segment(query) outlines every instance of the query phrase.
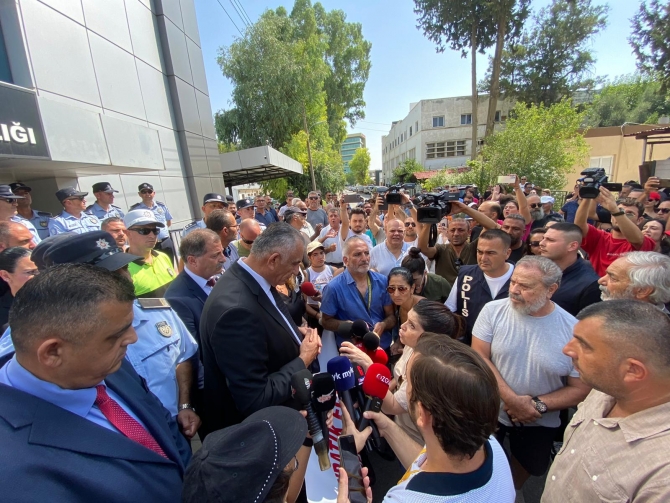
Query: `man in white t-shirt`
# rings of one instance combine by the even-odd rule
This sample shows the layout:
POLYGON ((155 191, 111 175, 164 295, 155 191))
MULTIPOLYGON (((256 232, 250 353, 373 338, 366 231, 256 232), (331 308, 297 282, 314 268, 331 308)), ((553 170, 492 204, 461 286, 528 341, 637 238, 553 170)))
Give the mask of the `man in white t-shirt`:
POLYGON ((390 218, 385 222, 386 230, 386 239, 373 248, 370 254, 370 269, 374 270, 385 276, 395 267, 399 267, 412 244, 404 242, 403 237, 404 229, 404 225, 401 220, 394 218, 390 218))
POLYGON ((512 472, 516 489, 520 490, 530 475, 542 476, 549 466, 551 448, 560 423, 559 411, 575 406, 583 400, 590 391, 590 387, 581 382, 570 358, 561 351, 571 338, 576 319, 551 300, 552 294, 558 289, 562 275, 561 269, 552 260, 538 256, 527 256, 517 262, 509 286, 509 298, 490 302, 484 306, 473 328, 472 348, 484 358, 496 375, 501 397, 497 438, 501 444, 509 433, 512 472))
MULTIPOLYGON (((359 237, 367 243, 370 251, 372 251, 373 245, 371 238, 366 232, 366 223, 368 217, 362 208, 353 208, 350 216, 347 211, 348 203, 345 202, 343 197, 340 203, 340 217, 341 221, 340 232, 340 246, 342 249, 342 244, 348 239, 353 236, 359 237)), ((373 223, 376 230, 378 227, 373 223)))
MULTIPOLYGON (((423 447, 415 442, 392 420, 381 413, 365 412, 364 417, 374 420, 381 436, 385 438, 407 471, 398 484, 390 489, 383 502, 432 503, 456 502, 471 503, 513 503, 515 496, 510 468, 503 450, 493 435, 496 429, 499 401, 495 375, 482 358, 466 345, 438 334, 428 333, 421 337, 407 365, 407 395, 410 415, 425 442, 423 447)), ((343 408, 345 429, 342 434, 354 434, 358 450, 362 449, 371 431, 370 427, 359 433, 343 408)), ((346 501, 348 480, 344 470, 340 469, 338 502, 346 501)))
POLYGON ((340 229, 340 217, 338 208, 332 208, 328 210, 328 215, 329 225, 323 228, 317 239, 324 245, 324 249, 326 253, 326 264, 338 268, 343 267, 342 250, 339 233, 340 229))

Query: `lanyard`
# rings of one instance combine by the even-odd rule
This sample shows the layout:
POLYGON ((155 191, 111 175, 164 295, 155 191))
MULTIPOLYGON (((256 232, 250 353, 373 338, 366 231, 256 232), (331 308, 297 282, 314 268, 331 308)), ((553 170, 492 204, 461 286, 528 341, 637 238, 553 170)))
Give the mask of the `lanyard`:
POLYGON ((356 290, 367 311, 369 315, 370 313, 372 297, 372 287, 370 278, 370 274, 368 272, 367 279, 368 293, 367 298, 367 307, 366 304, 365 299, 358 289, 359 288, 355 285, 356 290))

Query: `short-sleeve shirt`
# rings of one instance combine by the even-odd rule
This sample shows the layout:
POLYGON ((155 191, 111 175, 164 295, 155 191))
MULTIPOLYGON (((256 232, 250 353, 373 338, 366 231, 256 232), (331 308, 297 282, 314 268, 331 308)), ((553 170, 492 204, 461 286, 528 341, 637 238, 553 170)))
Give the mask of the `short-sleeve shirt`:
POLYGON ((312 210, 309 208, 307 208, 307 214, 306 219, 312 226, 314 229, 320 223, 324 228, 328 223, 328 217, 326 212, 321 208, 317 208, 316 210, 312 210))
POLYGON ((169 210, 165 204, 158 201, 154 201, 154 205, 152 207, 148 207, 144 202, 137 203, 129 208, 129 210, 146 209, 152 211, 157 221, 162 222, 165 226, 163 227, 159 227, 158 241, 163 241, 169 237, 169 230, 167 224, 167 222, 172 220, 173 218, 169 210))
POLYGON ((397 258, 388 248, 386 241, 383 241, 372 249, 370 256, 370 268, 387 277, 389 273, 394 267, 399 267, 412 245, 411 243, 403 242, 400 252, 397 258))
MULTIPOLYGON (((46 239, 49 235, 48 225, 49 221, 52 217, 52 213, 35 210, 31 210, 32 212, 32 217, 28 219, 33 226, 36 230, 40 240, 46 239)), ((16 215, 19 217, 21 215, 16 215)))
MULTIPOLYGON (((393 304, 387 290, 387 278, 376 272, 370 270, 369 275, 372 290, 369 295, 362 296, 356 286, 356 281, 346 269, 342 274, 337 276, 324 288, 321 306, 321 312, 336 319, 344 321, 362 320, 372 326, 382 321, 386 318, 384 307, 393 304)), ((382 348, 388 348, 391 343, 391 334, 389 330, 382 334, 381 343, 382 348)), ((345 340, 336 333, 336 338, 338 346, 345 340)))
POLYGON ((22 225, 28 229, 33 237, 32 241, 36 245, 40 243, 42 239, 37 230, 30 220, 24 218, 19 215, 16 215, 11 218, 11 220, 22 225))
POLYGON ((444 303, 449 296, 452 286, 447 280, 442 277, 432 273, 428 273, 426 283, 422 292, 417 294, 429 300, 444 303))
POLYGON ((181 236, 182 238, 186 236, 191 232, 195 230, 201 229, 205 229, 206 228, 206 224, 204 223, 204 219, 200 219, 189 224, 182 230, 181 236))
POLYGON ((83 234, 92 231, 100 230, 100 220, 95 216, 82 212, 80 218, 74 216, 65 211, 64 210, 61 214, 51 219, 48 225, 49 233, 51 236, 63 233, 72 232, 70 233, 83 234))
POLYGON ((609 265, 624 254, 633 251, 653 251, 655 247, 655 243, 652 238, 645 236, 642 244, 639 248, 635 248, 630 242, 625 239, 614 239, 610 233, 597 229, 588 223, 588 231, 582 242, 582 248, 589 254, 589 258, 594 269, 600 278, 604 276, 609 265))
MULTIPOLYGON (((341 242, 338 228, 338 235, 332 238, 326 238, 323 242, 325 249, 333 244, 337 245, 335 251, 326 254, 326 262, 331 263, 340 264, 343 262, 342 255, 342 251, 341 242)), ((319 236, 320 239, 324 237, 331 230, 331 226, 329 225, 323 228, 319 236)))
POLYGON ((278 221, 277 217, 270 211, 266 209, 264 215, 257 211, 255 214, 255 220, 262 224, 266 226, 266 227, 271 224, 278 221))
POLYGON ((565 221, 570 223, 574 223, 574 221, 579 204, 577 201, 567 201, 560 210, 565 214, 565 221))
POLYGON ((375 247, 370 236, 367 232, 362 232, 364 233, 358 234, 354 233, 350 228, 348 234, 346 240, 341 240, 341 233, 340 236, 340 249, 343 249, 344 242, 350 238, 355 236, 360 238, 364 240, 368 245, 370 252, 375 247))
POLYGON ((168 287, 170 282, 174 280, 176 276, 171 259, 166 254, 153 250, 152 252, 153 258, 151 264, 147 264, 144 260, 138 260, 129 264, 128 269, 131 275, 135 290, 136 297, 163 297, 168 287))
POLYGON ((87 214, 95 216, 101 222, 108 218, 114 217, 123 218, 125 213, 117 206, 113 205, 109 205, 109 209, 107 211, 99 205, 97 201, 95 203, 87 207, 85 211, 87 214))
MULTIPOLYGON (((563 379, 567 377, 579 377, 572 364, 572 359, 562 353, 562 349, 572 337, 573 329, 578 320, 555 304, 552 312, 546 316, 538 317, 522 314, 513 308, 509 299, 505 298, 487 303, 481 311, 473 328, 473 336, 491 345, 491 360, 511 389, 518 395, 538 396, 550 393, 564 387, 563 379)), ((534 422, 523 426, 528 427, 536 426, 555 427, 560 426, 559 411, 552 411, 544 414, 534 422)), ((512 426, 501 402, 498 420, 505 425, 512 426)))
POLYGON ((442 245, 438 244, 435 245, 436 253, 434 257, 435 265, 435 274, 441 276, 446 279, 449 283, 453 285, 458 275, 458 270, 461 265, 473 265, 477 263, 476 246, 477 248, 477 240, 465 244, 460 253, 460 257, 457 256, 455 250, 451 244, 442 245), (460 259, 460 264, 455 263, 460 259))

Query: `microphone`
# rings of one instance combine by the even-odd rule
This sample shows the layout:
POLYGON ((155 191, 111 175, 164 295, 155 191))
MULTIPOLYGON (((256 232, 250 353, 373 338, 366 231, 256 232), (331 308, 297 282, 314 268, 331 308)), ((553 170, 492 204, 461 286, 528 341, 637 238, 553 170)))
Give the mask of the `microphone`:
POLYGON ((355 421, 355 411, 350 392, 356 386, 356 382, 354 374, 354 370, 349 359, 343 356, 337 356, 328 361, 327 366, 327 371, 332 375, 337 392, 351 418, 355 421))
POLYGON ((336 401, 335 387, 333 376, 326 372, 322 372, 314 375, 312 381, 311 394, 313 410, 317 413, 321 422, 322 430, 325 435, 326 427, 326 413, 334 408, 336 401))
POLYGON ((380 338, 373 332, 368 332, 362 337, 362 342, 356 345, 360 349, 368 355, 372 359, 373 363, 379 363, 385 365, 388 363, 388 357, 385 351, 379 347, 380 338))
POLYGON ((351 337, 354 339, 362 339, 369 331, 368 325, 365 321, 358 319, 360 320, 356 320, 352 323, 351 332, 351 337))
MULTIPOLYGON (((386 395, 390 384, 391 376, 389 369, 385 366, 381 364, 374 363, 368 369, 363 382, 363 391, 367 398, 363 412, 367 411, 380 412, 383 399, 386 395)), ((369 424, 369 420, 363 416, 358 427, 359 431, 363 431, 369 424)))
POLYGON ((300 285, 301 292, 310 297, 317 295, 319 292, 311 282, 305 282, 300 285))
POLYGON ((319 420, 312 407, 310 389, 313 376, 309 370, 305 369, 294 374, 291 378, 291 384, 293 391, 294 398, 299 402, 301 407, 307 411, 307 420, 309 431, 314 443, 314 447, 317 454, 321 471, 325 471, 331 467, 328 445, 328 440, 323 434, 319 420))
POLYGON ((372 352, 376 351, 379 347, 380 343, 380 338, 376 333, 372 332, 367 332, 362 338, 362 343, 364 347, 368 350, 372 352))

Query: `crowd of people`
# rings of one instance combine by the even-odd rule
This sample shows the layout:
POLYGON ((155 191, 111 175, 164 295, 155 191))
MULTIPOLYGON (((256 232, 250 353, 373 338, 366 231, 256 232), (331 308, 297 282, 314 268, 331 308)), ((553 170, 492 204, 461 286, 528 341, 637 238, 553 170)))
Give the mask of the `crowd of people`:
POLYGON ((234 201, 231 196, 211 193, 202 198, 202 218, 169 235, 173 217, 147 182, 137 188, 141 201, 124 211, 113 204, 115 190, 106 181, 92 186, 96 202, 86 206, 87 193, 68 187, 55 193, 64 210, 58 216, 32 209, 31 187, 24 183, 0 185, 0 316, 4 332, 0 340, 0 476, 7 501, 306 502, 310 495, 310 454, 349 434, 360 454, 362 469, 352 471, 330 450, 337 503, 363 500, 498 502, 524 501, 523 488, 530 476, 547 476, 542 502, 663 501, 670 498, 670 465, 665 458, 670 442, 670 195, 657 178, 625 184, 617 196, 601 186, 597 198, 581 198, 579 184, 559 208, 551 192, 515 175, 511 186, 446 188, 458 196, 442 209, 439 223, 424 222, 421 200, 403 192, 394 205, 380 192, 357 204, 342 195, 312 191, 300 198, 290 189, 278 209, 266 194, 234 201), (393 487, 378 485, 372 451, 397 460, 406 472, 393 487), (319 397, 304 376, 331 379, 331 391, 319 397), (367 378, 385 381, 380 396, 370 396, 367 378), (392 378, 374 373, 382 365, 392 378))

